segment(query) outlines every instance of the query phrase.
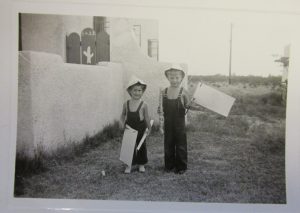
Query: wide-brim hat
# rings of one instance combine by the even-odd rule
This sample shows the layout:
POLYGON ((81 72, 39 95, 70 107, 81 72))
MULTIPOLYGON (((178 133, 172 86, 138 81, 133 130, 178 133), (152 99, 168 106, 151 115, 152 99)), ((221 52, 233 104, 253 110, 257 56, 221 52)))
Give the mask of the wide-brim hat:
POLYGON ((135 76, 132 76, 127 85, 127 88, 126 89, 129 94, 129 90, 132 86, 137 85, 142 85, 143 87, 143 91, 145 91, 147 87, 147 84, 143 81, 139 79, 135 76))
POLYGON ((167 74, 169 72, 173 70, 176 71, 181 71, 183 78, 185 77, 185 73, 181 65, 179 64, 174 63, 172 64, 171 64, 169 68, 165 70, 165 76, 168 77, 167 74))

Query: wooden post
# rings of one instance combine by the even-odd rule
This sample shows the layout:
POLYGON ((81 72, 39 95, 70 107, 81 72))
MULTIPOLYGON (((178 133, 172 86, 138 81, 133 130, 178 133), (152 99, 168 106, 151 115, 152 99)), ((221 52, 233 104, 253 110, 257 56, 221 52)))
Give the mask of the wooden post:
POLYGON ((233 25, 231 22, 230 27, 230 48, 229 63, 229 84, 231 84, 231 69, 232 55, 232 31, 233 25))

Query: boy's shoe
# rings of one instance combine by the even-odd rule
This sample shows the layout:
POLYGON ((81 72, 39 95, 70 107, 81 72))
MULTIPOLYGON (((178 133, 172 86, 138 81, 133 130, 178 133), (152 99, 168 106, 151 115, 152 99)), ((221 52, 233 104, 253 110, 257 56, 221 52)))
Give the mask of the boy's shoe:
POLYGON ((131 167, 129 166, 127 166, 124 172, 126 174, 132 173, 131 172, 131 167))
POLYGON ((168 173, 173 172, 174 172, 175 169, 173 168, 165 168, 164 171, 168 173))
POLYGON ((139 172, 145 173, 143 172, 145 172, 145 168, 144 165, 140 165, 139 168, 139 172))
POLYGON ((175 173, 178 174, 183 174, 187 171, 184 169, 180 169, 182 170, 176 170, 175 173))

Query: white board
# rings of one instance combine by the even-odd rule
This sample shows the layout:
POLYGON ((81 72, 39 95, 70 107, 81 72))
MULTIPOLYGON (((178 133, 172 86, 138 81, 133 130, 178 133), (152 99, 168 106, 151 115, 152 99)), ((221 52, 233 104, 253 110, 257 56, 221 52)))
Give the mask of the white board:
POLYGON ((193 101, 198 104, 217 113, 227 117, 235 100, 236 99, 224 93, 206 85, 202 83, 200 84, 199 82, 196 89, 193 97, 193 101))
POLYGON ((122 144, 120 154, 120 160, 129 166, 131 166, 133 157, 133 153, 135 148, 135 145, 137 137, 138 131, 137 131, 133 129, 128 126, 126 126, 123 137, 122 142, 122 144))

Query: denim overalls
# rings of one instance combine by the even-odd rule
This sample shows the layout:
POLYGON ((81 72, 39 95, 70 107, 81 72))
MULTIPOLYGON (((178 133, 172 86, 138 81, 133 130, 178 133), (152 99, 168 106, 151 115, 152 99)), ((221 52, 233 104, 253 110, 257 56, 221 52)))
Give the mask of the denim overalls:
POLYGON ((176 169, 178 171, 187 170, 187 142, 185 128, 185 109, 182 103, 181 98, 183 88, 181 88, 178 97, 175 99, 168 99, 167 94, 167 87, 164 92, 163 101, 164 123, 164 132, 165 130, 164 139, 165 165, 165 169, 168 170, 176 169))
POLYGON ((135 112, 131 112, 129 106, 129 99, 127 102, 127 115, 126 124, 127 124, 132 128, 138 131, 137 139, 136 140, 135 150, 134 152, 132 165, 138 164, 139 165, 143 165, 147 163, 148 162, 146 144, 146 140, 143 144, 139 150, 137 152, 136 148, 138 144, 137 144, 141 139, 144 133, 146 128, 146 124, 145 120, 140 120, 140 116, 139 112, 143 104, 143 101, 141 102, 139 106, 135 112))

